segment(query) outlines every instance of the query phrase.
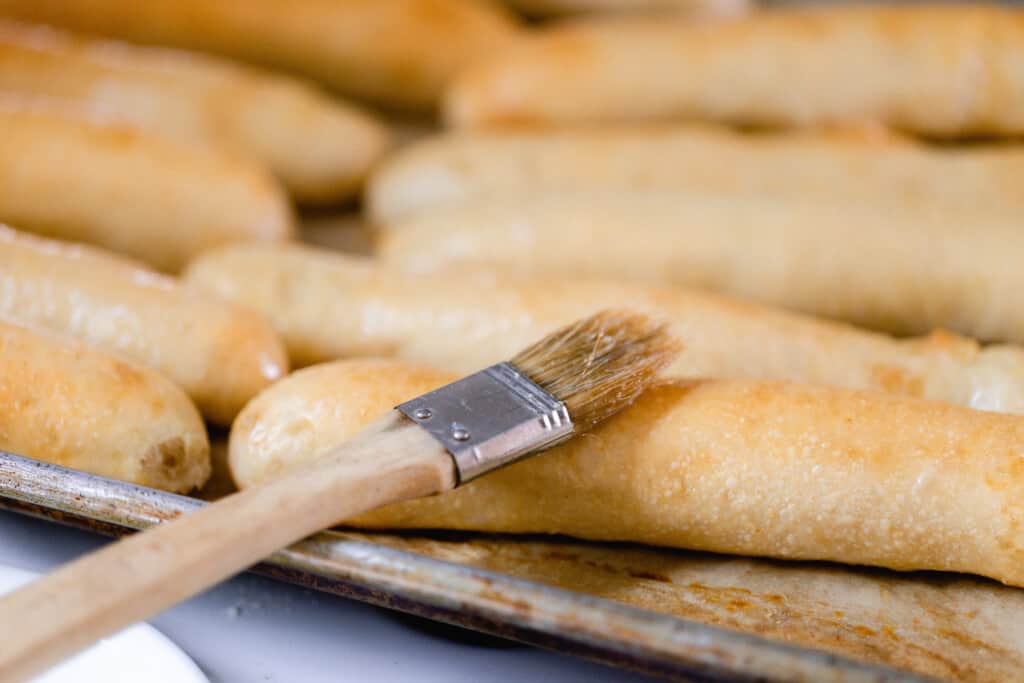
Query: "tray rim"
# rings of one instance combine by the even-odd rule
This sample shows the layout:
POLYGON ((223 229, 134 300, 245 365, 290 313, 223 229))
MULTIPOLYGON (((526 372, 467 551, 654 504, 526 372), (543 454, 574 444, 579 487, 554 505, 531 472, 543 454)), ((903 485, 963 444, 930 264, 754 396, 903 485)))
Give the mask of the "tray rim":
MULTIPOLYGON (((622 604, 609 600, 353 538, 335 531, 324 531, 272 555, 251 570, 283 581, 608 664, 678 680, 707 681, 811 681, 853 683, 918 683, 932 679, 823 651, 622 604)), ((201 500, 94 475, 0 450, 0 508, 111 535, 122 535, 166 521, 206 505, 201 500)))

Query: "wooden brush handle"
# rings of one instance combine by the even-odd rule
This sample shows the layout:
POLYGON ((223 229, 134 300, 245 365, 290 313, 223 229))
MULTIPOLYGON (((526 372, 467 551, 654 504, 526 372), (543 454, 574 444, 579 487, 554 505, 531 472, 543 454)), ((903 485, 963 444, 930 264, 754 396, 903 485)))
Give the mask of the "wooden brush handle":
POLYGON ((124 539, 65 566, 18 591, 0 599, 0 622, 8 627, 0 645, 0 681, 7 683, 26 679, 101 638, 183 600, 249 566, 293 542, 340 521, 388 503, 429 495, 453 488, 456 482, 452 457, 426 432, 394 411, 321 459, 270 483, 240 492, 174 521, 124 539))

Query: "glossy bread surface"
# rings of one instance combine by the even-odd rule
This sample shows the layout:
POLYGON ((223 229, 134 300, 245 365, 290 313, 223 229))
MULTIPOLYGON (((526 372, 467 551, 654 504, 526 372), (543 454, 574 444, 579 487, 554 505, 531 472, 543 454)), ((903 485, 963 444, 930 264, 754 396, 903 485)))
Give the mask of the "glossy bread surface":
POLYGON ((135 42, 168 45, 211 52, 301 74, 345 93, 391 107, 425 110, 433 109, 445 84, 457 69, 484 53, 497 49, 514 37, 515 25, 508 14, 485 0, 294 0, 284 3, 279 0, 151 0, 141 3, 131 0, 86 0, 70 3, 60 0, 1 0, 0 15, 46 23, 135 42))
POLYGON ((0 315, 22 324, 71 336, 108 352, 163 372, 186 390, 206 417, 226 427, 246 402, 267 385, 288 373, 288 359, 282 343, 268 322, 258 314, 236 305, 189 289, 175 278, 157 273, 136 262, 94 248, 39 238, 0 226, 0 315))
MULTIPOLYGON (((564 534, 594 540, 616 540, 744 555, 827 560, 904 570, 929 569, 975 573, 1024 586, 1020 521, 1022 496, 1020 451, 1024 448, 1024 419, 899 396, 780 382, 741 380, 706 380, 666 385, 647 392, 633 406, 590 433, 442 495, 390 506, 355 521, 372 527, 465 529, 501 532, 564 534)), ((303 459, 317 457, 317 445, 337 443, 394 405, 454 379, 457 375, 393 362, 351 360, 309 368, 269 389, 241 415, 231 436, 230 461, 238 484, 245 486, 303 459), (312 431, 312 415, 332 415, 312 431)))
POLYGON ((0 20, 0 90, 5 98, 54 99, 79 107, 97 118, 124 122, 175 141, 232 151, 265 163, 296 198, 304 202, 338 201, 354 194, 371 164, 385 151, 388 136, 383 126, 366 114, 302 82, 211 57, 160 48, 149 48, 87 38, 42 26, 0 20))
POLYGON ((62 239, 91 243, 139 258, 160 269, 174 272, 200 251, 221 244, 246 240, 282 241, 293 235, 294 225, 287 197, 271 176, 258 164, 215 150, 206 150, 184 145, 122 125, 99 125, 74 110, 27 107, 0 101, 0 220, 27 230, 62 239))
POLYGON ((1016 345, 980 347, 975 341, 944 332, 905 341, 845 325, 691 289, 607 280, 572 278, 550 274, 532 277, 454 269, 421 275, 396 271, 373 261, 302 246, 241 245, 213 251, 194 261, 184 276, 187 282, 265 314, 282 336, 296 365, 354 356, 391 356, 466 373, 508 358, 533 341, 570 322, 609 307, 633 308, 669 320, 686 348, 668 371, 674 378, 713 377, 785 379, 907 394, 990 410, 1024 413, 1024 352, 1016 345))
POLYGON ((553 29, 511 50, 475 63, 461 74, 444 95, 447 120, 459 126, 538 125, 706 119, 749 125, 787 126, 872 121, 919 133, 938 136, 1020 135, 1024 128, 1024 10, 984 3, 920 4, 830 3, 820 7, 799 7, 752 13, 737 20, 701 23, 660 18, 592 21, 553 29))
POLYGON ((367 192, 369 218, 380 225, 469 202, 514 199, 528 204, 539 196, 579 192, 619 192, 654 191, 760 196, 799 204, 808 200, 998 210, 1018 214, 1024 210, 1024 149, 1015 145, 929 146, 881 131, 860 129, 823 132, 748 134, 710 126, 666 125, 532 131, 462 131, 430 137, 395 152, 373 174, 367 192))
POLYGON ((195 407, 181 389, 160 373, 128 363, 74 341, 50 336, 0 320, 0 449, 132 483, 183 493, 203 485, 210 473, 209 446, 204 425, 195 407))

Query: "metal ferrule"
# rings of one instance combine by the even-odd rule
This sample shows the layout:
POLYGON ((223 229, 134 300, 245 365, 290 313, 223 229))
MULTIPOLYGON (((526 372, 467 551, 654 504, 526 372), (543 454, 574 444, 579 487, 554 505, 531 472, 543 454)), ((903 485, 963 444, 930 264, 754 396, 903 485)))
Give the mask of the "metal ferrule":
POLYGON ((533 382, 508 363, 501 363, 399 405, 396 409, 418 424, 438 440, 454 457, 460 484, 518 459, 562 442, 571 436, 574 428, 565 405, 533 382))

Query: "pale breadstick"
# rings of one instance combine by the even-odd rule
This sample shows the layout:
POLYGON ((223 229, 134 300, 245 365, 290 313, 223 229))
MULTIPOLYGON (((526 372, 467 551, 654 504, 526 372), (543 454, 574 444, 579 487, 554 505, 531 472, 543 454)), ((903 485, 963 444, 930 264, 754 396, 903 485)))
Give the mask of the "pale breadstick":
POLYGON ((375 171, 366 190, 370 215, 376 222, 385 222, 468 201, 513 197, 528 201, 539 195, 570 192, 627 190, 704 191, 767 195, 802 202, 811 199, 832 199, 874 203, 890 201, 942 206, 975 207, 1024 211, 1024 149, 1012 146, 933 147, 891 137, 854 137, 849 134, 749 135, 713 127, 667 126, 663 127, 617 127, 595 130, 465 132, 436 136, 400 150, 375 171))
POLYGON ((741 14, 749 10, 752 3, 748 0, 504 0, 506 4, 524 14, 534 17, 552 17, 583 13, 632 13, 647 12, 670 13, 686 16, 728 16, 741 14))
POLYGON ((1024 343, 1024 313, 1016 303, 1024 285, 1020 259, 1024 246, 1019 213, 892 204, 792 201, 761 197, 678 192, 583 193, 467 203, 389 224, 378 245, 382 258, 403 269, 430 273, 462 263, 513 269, 521 273, 583 275, 654 281, 699 287, 901 334, 922 334, 940 326, 983 339, 1024 343))
POLYGON ((187 268, 186 281, 265 314, 280 331, 295 362, 305 364, 347 356, 392 356, 467 373, 512 355, 518 348, 576 319, 608 307, 625 307, 646 311, 673 322, 674 332, 687 346, 667 372, 672 377, 743 377, 785 379, 905 393, 986 409, 1024 413, 1024 352, 1013 346, 981 348, 976 342, 947 334, 902 341, 843 325, 685 289, 550 277, 526 279, 485 273, 439 273, 424 277, 392 271, 367 260, 296 245, 285 247, 241 245, 207 253, 187 268))
POLYGON ((72 340, 61 339, 11 324, 0 317, 0 450, 130 482, 184 493, 202 485, 210 474, 209 447, 206 432, 199 414, 182 390, 166 377, 153 370, 135 366, 72 340))
POLYGON ((294 0, 285 4, 277 0, 157 0, 91 0, 87 2, 0 0, 0 14, 138 42, 167 45, 207 51, 290 71, 321 81, 344 93, 393 107, 431 109, 454 71, 482 53, 500 48, 516 34, 510 15, 484 0, 294 0))
MULTIPOLYGON (((594 433, 440 496, 390 506, 354 521, 359 526, 437 528, 523 533, 556 533, 597 540, 626 541, 727 553, 875 565, 901 570, 928 569, 978 573, 1013 585, 1024 585, 1019 520, 1024 491, 1020 454, 1024 449, 1024 419, 898 396, 800 384, 744 380, 707 381, 657 387, 594 433)), ((316 456, 361 428, 371 415, 455 378, 448 373, 392 362, 360 360, 310 367, 269 388, 241 412, 230 437, 229 459, 237 484, 248 487, 316 456)))
POLYGON ((792 8, 761 12, 731 21, 704 23, 658 19, 616 19, 557 28, 469 67, 445 94, 447 120, 458 126, 669 120, 704 118, 743 124, 792 126, 869 120, 928 135, 1018 135, 1024 132, 1024 73, 1021 48, 1024 43, 1024 10, 990 5, 942 5, 888 6, 837 3, 830 7, 792 8))
POLYGON ((266 164, 298 200, 305 202, 335 201, 352 195, 370 167, 383 153, 388 139, 385 129, 366 114, 329 97, 304 83, 212 58, 175 51, 90 40, 44 27, 0 21, 0 93, 61 98, 101 117, 129 123, 172 140, 231 150, 266 164))
POLYGON ((83 246, 61 243, 25 235, 0 225, 0 314, 20 324, 74 337, 108 352, 163 372, 186 390, 206 417, 219 424, 227 426, 246 402, 273 381, 287 374, 288 362, 284 346, 266 319, 237 305, 186 288, 174 278, 153 272, 138 263, 83 246))
POLYGON ((122 126, 103 126, 62 114, 0 106, 0 220, 31 231, 62 239, 92 243, 139 258, 159 268, 174 271, 205 248, 238 241, 284 241, 294 233, 294 224, 286 196, 276 182, 258 165, 223 153, 178 144, 122 126))

